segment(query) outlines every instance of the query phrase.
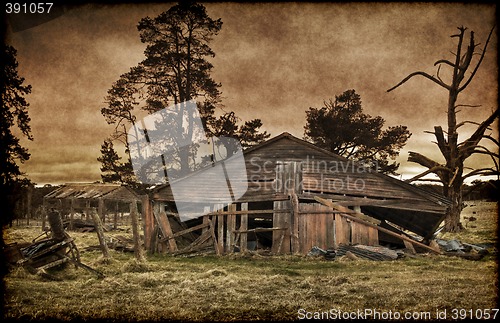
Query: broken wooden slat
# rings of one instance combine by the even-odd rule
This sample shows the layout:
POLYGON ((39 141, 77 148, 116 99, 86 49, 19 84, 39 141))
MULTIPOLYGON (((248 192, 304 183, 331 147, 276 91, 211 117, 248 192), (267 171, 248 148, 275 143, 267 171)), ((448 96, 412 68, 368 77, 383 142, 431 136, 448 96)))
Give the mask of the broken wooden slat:
MULTIPOLYGON (((213 241, 214 248, 216 252, 217 255, 220 255, 221 253, 215 233, 215 225, 213 220, 209 219, 208 218, 208 222, 210 227, 210 233, 212 237, 213 241)), ((212 218, 215 219, 215 217, 212 218)))
MULTIPOLYGON (((160 204, 160 210, 158 214, 154 214, 164 238, 166 238, 172 236, 173 234, 169 221, 165 212, 164 212, 162 204, 160 204)), ((168 242, 170 251, 173 252, 178 250, 177 245, 175 239, 169 239, 168 242)))
POLYGON ((160 241, 167 241, 171 239, 174 239, 181 236, 191 232, 205 228, 208 228, 210 224, 207 222, 208 223, 203 223, 189 228, 175 233, 167 237, 160 239, 160 241))

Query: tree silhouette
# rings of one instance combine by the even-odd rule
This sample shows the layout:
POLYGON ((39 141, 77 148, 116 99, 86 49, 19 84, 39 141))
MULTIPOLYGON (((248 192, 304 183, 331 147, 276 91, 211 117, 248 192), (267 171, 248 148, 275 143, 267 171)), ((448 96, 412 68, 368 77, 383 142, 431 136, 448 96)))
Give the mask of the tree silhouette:
MULTIPOLYGON (((217 35, 223 25, 220 19, 215 20, 209 17, 204 6, 196 3, 189 2, 177 4, 154 18, 142 18, 138 25, 141 41, 147 45, 144 53, 146 58, 120 77, 108 92, 106 99, 107 106, 100 110, 108 123, 115 125, 115 132, 110 139, 122 141, 127 151, 131 151, 127 139, 127 127, 136 124, 137 114, 141 112, 152 113, 160 111, 177 103, 182 111, 186 112, 182 103, 195 99, 207 135, 226 135, 234 131, 227 131, 230 123, 236 129, 237 137, 244 137, 246 144, 257 143, 268 137, 268 133, 258 134, 261 124, 259 118, 238 126, 239 119, 230 111, 216 118, 215 109, 220 103, 219 83, 215 82, 210 75, 213 66, 208 59, 216 56, 209 45, 213 37, 217 35)), ((178 168, 183 175, 195 168, 191 159, 197 146, 180 146, 175 156, 169 156, 168 167, 178 168)), ((163 127, 183 136, 182 142, 191 142, 193 135, 190 129, 185 132, 183 120, 170 119, 163 127)), ((187 124, 193 124, 193 115, 189 114, 187 124)))
POLYGON ((14 217, 12 204, 16 194, 20 187, 27 185, 30 181, 24 177, 19 167, 18 163, 23 163, 29 159, 30 155, 27 149, 20 144, 20 139, 14 135, 13 129, 17 128, 23 136, 30 140, 34 140, 31 134, 30 119, 27 111, 29 104, 24 97, 31 92, 31 85, 24 85, 24 79, 18 75, 18 63, 16 57, 17 52, 15 48, 11 46, 2 45, 1 56, 3 71, 0 81, 0 87, 2 102, 0 110, 0 195, 2 200, 0 204, 3 208, 2 217, 3 224, 9 221, 14 217))
POLYGON ((124 162, 126 163, 121 162, 122 159, 114 148, 113 142, 110 140, 105 140, 101 147, 101 157, 96 158, 101 164, 101 177, 103 182, 108 183, 133 184, 136 180, 132 170, 132 166, 130 165, 130 161, 124 162))
POLYGON ((306 114, 306 121, 304 137, 318 146, 342 156, 356 160, 383 173, 395 174, 399 164, 393 161, 399 154, 399 150, 403 147, 411 135, 406 126, 391 126, 384 130, 383 126, 385 121, 381 116, 373 117, 363 113, 360 96, 353 90, 348 90, 336 97, 334 101, 324 102, 324 106, 318 109, 310 107, 306 114))
POLYGON ((438 180, 443 186, 443 194, 450 199, 453 205, 448 209, 445 221, 445 231, 456 232, 463 229, 460 219, 460 214, 463 207, 462 200, 462 186, 466 178, 477 175, 499 175, 498 153, 491 151, 479 142, 490 139, 497 147, 499 141, 486 132, 491 124, 499 117, 498 107, 486 120, 480 123, 469 121, 457 122, 457 108, 465 108, 474 106, 457 103, 459 95, 466 89, 473 79, 483 60, 494 28, 492 28, 482 50, 476 51, 479 44, 475 43, 474 31, 470 32, 469 42, 464 53, 466 27, 458 27, 459 33, 450 36, 458 40, 456 50, 453 54, 453 60, 442 59, 435 62, 434 66, 438 66, 436 76, 432 76, 422 71, 418 71, 410 74, 395 86, 386 91, 391 92, 415 76, 422 76, 444 88, 448 93, 447 115, 448 119, 447 132, 443 130, 441 126, 435 126, 433 133, 436 139, 436 143, 446 162, 442 164, 417 152, 409 152, 408 161, 416 163, 427 168, 427 170, 407 181, 411 182, 417 180, 428 174, 432 173, 438 176, 438 180), (487 167, 468 171, 464 164, 467 159, 474 154, 486 154, 492 158, 495 168, 487 167), (470 137, 462 142, 458 141, 458 129, 466 125, 478 125, 470 137), (440 77, 441 67, 451 68, 451 82, 447 83, 440 77), (472 59, 478 55, 477 61, 472 59))

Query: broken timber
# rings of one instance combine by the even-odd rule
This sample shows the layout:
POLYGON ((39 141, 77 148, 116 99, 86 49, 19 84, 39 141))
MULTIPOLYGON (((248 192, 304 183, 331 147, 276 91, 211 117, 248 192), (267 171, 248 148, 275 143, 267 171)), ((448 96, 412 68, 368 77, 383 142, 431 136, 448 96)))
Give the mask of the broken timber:
MULTIPOLYGON (((356 216, 349 215, 344 213, 340 213, 340 215, 349 219, 353 221, 358 222, 370 227, 376 228, 377 230, 398 238, 404 241, 409 242, 415 246, 417 246, 437 254, 441 254, 440 251, 405 236, 394 232, 390 230, 381 227, 358 216, 362 213, 356 213, 356 216)), ((350 209, 337 205, 334 203, 316 196, 315 200, 324 205, 334 208, 341 208, 350 209)), ((366 215, 362 215, 366 217, 366 215)), ((377 220, 379 223, 381 222, 377 220)))

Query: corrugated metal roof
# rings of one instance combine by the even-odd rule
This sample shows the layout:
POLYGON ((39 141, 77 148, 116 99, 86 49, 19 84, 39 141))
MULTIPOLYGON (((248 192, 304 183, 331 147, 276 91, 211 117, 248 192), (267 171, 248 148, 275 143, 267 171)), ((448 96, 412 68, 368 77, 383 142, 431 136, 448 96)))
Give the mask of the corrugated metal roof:
POLYGON ((65 199, 69 198, 86 199, 95 199, 99 198, 119 200, 128 200, 133 199, 138 200, 139 198, 135 192, 131 188, 117 184, 105 184, 83 183, 69 183, 71 184, 66 184, 46 195, 45 198, 50 199, 65 199))

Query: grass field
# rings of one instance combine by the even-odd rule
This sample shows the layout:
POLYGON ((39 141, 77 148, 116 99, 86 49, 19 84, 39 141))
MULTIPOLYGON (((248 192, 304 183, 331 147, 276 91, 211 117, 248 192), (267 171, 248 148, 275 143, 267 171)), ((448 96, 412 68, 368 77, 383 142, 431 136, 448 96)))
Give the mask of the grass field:
MULTIPOLYGON (((498 267, 495 249, 478 262, 455 257, 421 254, 417 257, 389 261, 349 260, 341 258, 331 261, 303 256, 289 256, 271 257, 254 255, 204 256, 189 258, 149 255, 146 263, 135 263, 132 254, 111 250, 113 258, 111 263, 102 262, 99 251, 85 251, 86 246, 97 245, 95 233, 71 233, 81 253, 82 262, 104 273, 106 278, 99 279, 87 271, 70 266, 50 272, 62 280, 54 281, 27 273, 23 268, 14 268, 6 278, 6 318, 16 320, 71 319, 88 320, 101 319, 120 321, 186 320, 190 321, 293 320, 308 317, 335 318, 344 315, 360 315, 365 318, 397 318, 396 315, 412 315, 416 318, 436 319, 437 312, 449 319, 474 317, 486 313, 485 309, 497 308, 498 281, 497 276, 498 267)), ((444 234, 442 238, 472 243, 497 243, 497 214, 496 203, 475 201, 462 212, 464 217, 474 216, 477 220, 467 224, 467 231, 460 234, 444 234)), ((29 241, 41 232, 39 227, 17 227, 6 230, 4 235, 7 242, 29 241)))

